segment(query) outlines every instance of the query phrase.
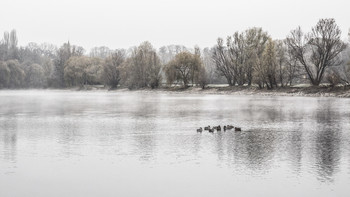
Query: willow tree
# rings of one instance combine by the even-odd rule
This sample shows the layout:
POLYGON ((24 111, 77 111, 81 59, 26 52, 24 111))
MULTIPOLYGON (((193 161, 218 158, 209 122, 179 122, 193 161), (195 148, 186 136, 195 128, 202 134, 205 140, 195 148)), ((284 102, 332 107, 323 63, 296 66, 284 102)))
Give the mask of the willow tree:
POLYGON ((253 79, 253 70, 255 65, 262 61, 262 57, 267 43, 270 38, 269 34, 261 28, 254 27, 245 31, 246 48, 245 57, 245 61, 244 65, 246 76, 247 84, 251 86, 253 79))
POLYGON ((82 87, 85 85, 89 85, 100 84, 103 72, 102 61, 101 59, 97 58, 92 58, 84 56, 73 56, 68 59, 67 62, 64 67, 64 79, 67 87, 68 86, 78 86, 82 87))
POLYGON ((202 62, 199 56, 195 54, 193 54, 189 52, 182 52, 178 54, 177 54, 173 60, 172 60, 166 65, 165 70, 166 75, 168 84, 172 84, 175 80, 177 81, 181 81, 186 88, 193 77, 195 83, 199 83, 199 79, 202 79, 202 74, 199 72, 205 72, 205 69, 203 67, 202 62))
POLYGON ((20 88, 24 86, 25 77, 25 73, 24 71, 17 60, 9 60, 5 62, 9 71, 9 76, 8 81, 7 88, 20 88))
POLYGON ((316 25, 316 26, 312 28, 312 31, 306 34, 303 33, 300 27, 292 31, 287 38, 286 42, 291 53, 303 66, 309 79, 311 84, 317 86, 321 83, 325 72, 328 67, 335 66, 340 64, 339 54, 346 48, 346 44, 341 40, 341 31, 334 19, 320 19, 316 25))

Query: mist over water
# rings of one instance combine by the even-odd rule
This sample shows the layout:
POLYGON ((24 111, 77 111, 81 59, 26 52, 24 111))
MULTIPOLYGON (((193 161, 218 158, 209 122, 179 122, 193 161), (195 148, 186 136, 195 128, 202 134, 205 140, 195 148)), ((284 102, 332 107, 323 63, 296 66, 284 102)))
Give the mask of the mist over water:
POLYGON ((330 98, 239 96, 225 95, 187 95, 174 93, 130 92, 93 92, 49 91, 0 91, 0 197, 33 196, 87 196, 272 196, 347 196, 349 191, 350 177, 350 99, 330 98), (209 125, 232 125, 242 127, 242 132, 229 131, 196 133, 197 128, 209 125))

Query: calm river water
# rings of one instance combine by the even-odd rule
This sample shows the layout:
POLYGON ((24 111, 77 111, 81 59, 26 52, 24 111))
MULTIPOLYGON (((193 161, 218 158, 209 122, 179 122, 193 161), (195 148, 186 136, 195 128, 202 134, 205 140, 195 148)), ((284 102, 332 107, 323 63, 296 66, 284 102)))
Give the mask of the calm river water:
POLYGON ((323 197, 334 196, 341 197, 350 196, 350 99, 330 98, 244 96, 222 95, 188 95, 172 93, 113 92, 27 91, 0 91, 0 197, 85 197, 146 196, 155 197, 182 196, 219 197, 246 196, 314 196, 323 197), (243 131, 235 132, 195 133, 198 126, 231 124, 241 126, 243 131))

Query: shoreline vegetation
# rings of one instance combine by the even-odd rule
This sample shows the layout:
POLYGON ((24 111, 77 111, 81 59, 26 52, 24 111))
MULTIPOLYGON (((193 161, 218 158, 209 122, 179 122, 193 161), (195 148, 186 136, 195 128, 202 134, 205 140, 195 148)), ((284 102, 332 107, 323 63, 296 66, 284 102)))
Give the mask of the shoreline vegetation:
POLYGON ((346 98, 350 98, 350 86, 340 86, 332 87, 326 84, 322 84, 316 87, 304 84, 300 85, 283 87, 279 87, 272 90, 265 89, 261 89, 256 86, 229 86, 226 84, 210 84, 204 88, 197 86, 190 86, 186 88, 179 86, 171 86, 173 87, 166 86, 160 87, 156 89, 148 88, 133 89, 129 89, 126 87, 120 87, 113 89, 107 87, 102 85, 88 85, 81 87, 73 87, 62 89, 27 89, 0 89, 0 91, 13 91, 22 90, 29 91, 33 90, 38 91, 54 90, 63 91, 71 91, 78 92, 76 91, 93 92, 123 92, 138 93, 136 92, 145 93, 156 93, 179 94, 184 94, 221 95, 231 95, 235 96, 239 95, 248 96, 288 96, 295 97, 293 96, 302 97, 325 97, 346 98))
POLYGON ((99 87, 92 87, 92 86, 81 88, 76 88, 72 90, 85 91, 103 90, 117 92, 156 92, 163 93, 186 94, 206 94, 229 95, 240 95, 263 96, 289 96, 312 97, 329 97, 346 98, 350 98, 350 87, 346 86, 340 86, 332 87, 328 85, 321 85, 317 87, 306 85, 293 86, 283 87, 276 88, 272 90, 262 89, 252 86, 224 86, 227 84, 213 84, 203 89, 197 86, 184 88, 185 87, 164 87, 156 89, 147 88, 131 90, 127 88, 112 89, 108 89, 99 87))
MULTIPOLYGON (((292 96, 315 97, 329 97, 350 98, 350 87, 343 87, 339 86, 335 87, 323 86, 314 87, 310 86, 306 87, 297 87, 299 86, 291 87, 283 87, 272 89, 274 90, 261 89, 257 87, 250 86, 228 86, 220 87, 214 86, 210 87, 203 89, 199 87, 190 87, 186 88, 176 87, 166 87, 158 89, 148 89, 150 88, 135 90, 130 90, 132 91, 155 92, 165 92, 189 94, 209 94, 232 95, 236 95, 269 96, 292 96)), ((125 89, 121 89, 122 90, 126 91, 125 89)), ((115 91, 114 89, 110 91, 115 91)))
MULTIPOLYGON (((116 89, 111 89, 107 91, 119 91, 142 92, 159 92, 185 94, 208 94, 231 95, 236 95, 269 96, 292 96, 315 97, 331 97, 346 98, 350 98, 350 87, 344 86, 331 87, 327 85, 321 85, 317 87, 305 85, 301 86, 283 87, 276 88, 272 90, 262 89, 252 86, 228 86, 216 85, 214 84, 203 89, 197 86, 184 88, 182 87, 165 87, 156 89, 146 88, 140 89, 130 90, 126 88, 116 89)), ((89 87, 81 90, 94 90, 94 87, 89 87)))
MULTIPOLYGON (((159 91, 191 93, 239 94, 254 95, 281 95, 349 97, 350 77, 350 51, 349 42, 343 41, 340 29, 335 20, 331 19, 320 19, 310 32, 303 32, 300 27, 293 29, 286 38, 281 40, 273 39, 268 32, 259 27, 253 27, 241 32, 237 31, 225 38, 219 38, 214 46, 201 49, 197 46, 190 48, 180 45, 169 45, 156 49, 150 42, 146 41, 137 46, 126 49, 110 49, 104 46, 93 48, 88 54, 82 46, 71 45, 69 41, 60 47, 46 43, 41 44, 31 43, 24 47, 18 46, 17 31, 5 32, 0 44, 0 89, 51 89, 74 90, 115 89, 126 88, 133 91, 159 91)), ((350 41, 350 31, 348 35, 350 41)))

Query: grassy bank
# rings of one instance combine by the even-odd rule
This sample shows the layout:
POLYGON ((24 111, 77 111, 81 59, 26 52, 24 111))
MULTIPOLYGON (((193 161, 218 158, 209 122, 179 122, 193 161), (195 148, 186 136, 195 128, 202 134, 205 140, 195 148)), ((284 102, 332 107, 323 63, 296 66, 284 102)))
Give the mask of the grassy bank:
POLYGON ((256 87, 240 86, 233 86, 235 87, 225 86, 216 85, 214 86, 210 86, 204 89, 197 87, 190 87, 186 88, 180 87, 166 87, 155 89, 145 88, 143 89, 131 90, 124 88, 117 89, 112 91, 128 91, 157 92, 161 92, 189 94, 216 94, 239 95, 250 95, 273 96, 299 96, 322 97, 333 97, 350 98, 350 87, 339 87, 321 86, 317 87, 311 86, 303 86, 283 87, 279 87, 271 90, 261 89, 256 87))

